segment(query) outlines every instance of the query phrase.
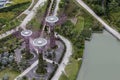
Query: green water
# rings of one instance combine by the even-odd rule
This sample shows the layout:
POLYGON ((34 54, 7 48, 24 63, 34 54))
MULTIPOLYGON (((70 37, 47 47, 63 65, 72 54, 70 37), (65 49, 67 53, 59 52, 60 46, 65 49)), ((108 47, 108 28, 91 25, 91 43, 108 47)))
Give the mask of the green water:
POLYGON ((120 41, 119 41, 115 38, 109 33, 106 31, 102 32, 104 33, 94 33, 92 36, 92 40, 90 41, 86 41, 85 46, 84 57, 82 66, 79 72, 77 80, 120 80, 120 41))

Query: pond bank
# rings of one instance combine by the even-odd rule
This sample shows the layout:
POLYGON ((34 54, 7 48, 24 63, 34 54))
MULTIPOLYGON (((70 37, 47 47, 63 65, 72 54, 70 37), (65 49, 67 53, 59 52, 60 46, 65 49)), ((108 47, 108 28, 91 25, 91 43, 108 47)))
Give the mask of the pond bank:
POLYGON ((120 53, 119 55, 120 49, 120 41, 119 41, 115 38, 109 33, 106 31, 102 32, 104 33, 93 33, 92 38, 92 40, 90 41, 86 41, 85 44, 85 48, 84 53, 82 66, 80 70, 78 75, 77 80, 114 80, 114 79, 118 80, 120 77, 119 78, 120 71, 119 66, 120 68, 120 53))

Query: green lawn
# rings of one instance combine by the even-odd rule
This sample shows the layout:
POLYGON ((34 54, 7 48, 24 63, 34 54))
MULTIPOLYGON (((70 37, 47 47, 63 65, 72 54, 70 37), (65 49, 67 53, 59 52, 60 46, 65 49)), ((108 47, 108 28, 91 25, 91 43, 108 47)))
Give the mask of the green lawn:
POLYGON ((76 59, 71 58, 69 63, 66 67, 65 69, 66 75, 64 74, 62 74, 59 80, 76 80, 77 75, 82 62, 83 61, 74 60, 76 59))
POLYGON ((13 4, 23 3, 24 2, 31 1, 32 3, 32 0, 12 0, 13 4))
POLYGON ((41 23, 41 22, 44 17, 44 16, 48 3, 46 2, 44 6, 38 8, 38 10, 34 18, 30 21, 29 21, 27 25, 26 24, 27 29, 30 29, 34 31, 40 30, 42 28, 41 23))
POLYGON ((9 70, 11 69, 6 69, 1 71, 0 72, 0 80, 2 80, 2 78, 6 73, 9 77, 9 80, 15 80, 13 79, 19 75, 19 73, 17 72, 9 70))
POLYGON ((83 30, 84 26, 84 18, 81 16, 79 16, 77 22, 75 26, 76 27, 75 29, 78 33, 82 33, 80 32, 83 30))
POLYGON ((13 2, 11 3, 6 4, 7 8, 8 7, 12 5, 21 3, 29 1, 32 2, 32 0, 9 0, 13 2))
POLYGON ((59 80, 69 80, 67 76, 63 73, 62 74, 59 80))

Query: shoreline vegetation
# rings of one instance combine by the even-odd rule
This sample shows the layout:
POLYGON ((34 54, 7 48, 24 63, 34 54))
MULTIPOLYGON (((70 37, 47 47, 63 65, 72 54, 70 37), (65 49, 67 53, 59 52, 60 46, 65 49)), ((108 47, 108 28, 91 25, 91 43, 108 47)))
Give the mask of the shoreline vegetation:
POLYGON ((73 46, 73 54, 70 59, 70 61, 66 67, 65 70, 61 76, 59 80, 76 80, 80 67, 82 63, 82 59, 84 51, 84 46, 85 40, 91 40, 91 37, 92 33, 97 32, 102 32, 103 30, 103 28, 101 24, 88 13, 84 10, 81 6, 77 5, 76 1, 72 0, 61 0, 60 4, 59 5, 60 8, 58 14, 61 15, 65 14, 67 17, 67 18, 66 22, 61 25, 62 26, 56 27, 56 31, 60 34, 62 35, 71 41, 73 46))
POLYGON ((97 1, 93 0, 95 1, 91 0, 82 0, 92 9, 94 10, 92 11, 96 11, 95 12, 98 16, 102 17, 103 20, 112 26, 112 28, 116 29, 119 33, 120 31, 120 17, 119 19, 120 13, 120 1, 118 0, 107 0, 109 1, 105 0, 99 0, 97 1))

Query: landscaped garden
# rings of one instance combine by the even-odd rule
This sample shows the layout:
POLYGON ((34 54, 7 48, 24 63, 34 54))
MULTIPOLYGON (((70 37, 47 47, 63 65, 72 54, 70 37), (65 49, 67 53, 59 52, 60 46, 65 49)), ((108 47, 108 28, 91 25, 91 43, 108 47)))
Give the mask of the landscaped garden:
POLYGON ((24 1, 18 0, 15 2, 12 3, 16 3, 8 7, 2 8, 0 10, 0 26, 1 26, 11 21, 19 15, 26 9, 28 8, 31 2, 31 0, 24 0, 26 1, 22 0, 24 1))
POLYGON ((0 72, 0 80, 14 80, 16 76, 18 76, 20 73, 12 70, 8 68, 5 69, 1 71, 0 72))
POLYGON ((61 0, 59 13, 60 15, 65 13, 65 14, 67 17, 68 18, 66 22, 61 25, 61 26, 56 28, 56 31, 60 34, 64 36, 69 39, 72 43, 73 47, 73 55, 71 57, 70 61, 65 69, 65 74, 64 71, 60 78, 59 80, 76 80, 77 75, 81 64, 82 63, 81 59, 83 55, 84 46, 85 40, 90 40, 91 38, 92 32, 101 31, 103 30, 102 26, 89 14, 80 6, 78 5, 77 4, 74 0, 69 1, 67 0, 61 0), (74 65, 76 66, 73 66, 74 65))
POLYGON ((4 80, 13 80, 18 74, 29 66, 29 65, 24 59, 23 61, 21 60, 18 64, 18 60, 17 62, 15 55, 16 57, 16 51, 14 50, 19 49, 20 49, 22 45, 21 43, 24 41, 18 37, 14 34, 15 35, 11 35, 7 37, 0 40, 0 47, 1 45, 0 50, 0 78, 4 80), (3 79, 4 78, 6 79, 3 79))
POLYGON ((15 36, 11 35, 7 37, 0 40, 0 53, 6 52, 6 51, 10 52, 14 52, 14 50, 18 47, 20 47, 22 41, 17 39, 15 36), (4 46, 3 47, 3 45, 4 45, 4 46))
POLYGON ((21 0, 23 1, 19 0, 12 0, 15 2, 12 2, 10 6, 6 7, 0 9, 0 27, 1 25, 0 30, 0 34, 1 34, 16 27, 20 24, 20 23, 19 19, 16 19, 16 17, 20 15, 23 11, 29 7, 31 3, 31 0, 21 0))
POLYGON ((44 5, 41 9, 41 7, 39 8, 38 9, 36 14, 34 18, 29 22, 28 23, 26 27, 26 28, 34 31, 38 31, 38 30, 42 29, 42 22, 44 18, 47 7, 47 4, 49 3, 45 3, 45 7, 44 5))

